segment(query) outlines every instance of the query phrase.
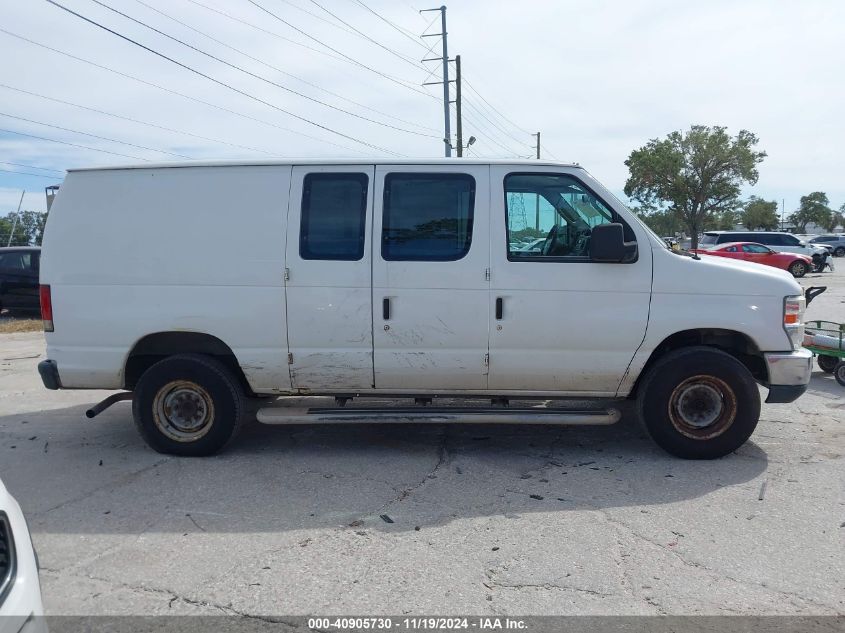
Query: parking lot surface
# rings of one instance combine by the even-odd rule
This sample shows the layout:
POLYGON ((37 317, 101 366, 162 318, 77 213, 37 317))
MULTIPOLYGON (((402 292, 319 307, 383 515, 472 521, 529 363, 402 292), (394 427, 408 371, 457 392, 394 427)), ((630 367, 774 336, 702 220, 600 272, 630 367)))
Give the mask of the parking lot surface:
MULTIPOLYGON (((129 403, 120 403, 92 421, 83 412, 108 392, 49 392, 42 387, 35 366, 44 353, 43 334, 0 334, 0 476, 26 513, 41 562, 43 592, 48 614, 612 614, 843 614, 845 608, 845 389, 816 368, 808 393, 791 405, 764 405, 761 421, 750 442, 730 457, 710 462, 681 461, 660 451, 641 432, 630 413, 619 425, 603 428, 407 425, 272 427, 252 423, 226 452, 214 458, 190 459, 162 456, 149 450, 133 428, 129 403)), ((830 286, 808 309, 808 317, 845 321, 845 264, 834 273, 807 276, 801 284, 830 286)))

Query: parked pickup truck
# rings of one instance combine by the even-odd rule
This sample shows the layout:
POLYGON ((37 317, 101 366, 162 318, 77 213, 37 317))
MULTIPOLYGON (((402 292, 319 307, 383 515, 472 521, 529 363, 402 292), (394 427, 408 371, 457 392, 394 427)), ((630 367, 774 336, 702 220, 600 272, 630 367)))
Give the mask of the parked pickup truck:
POLYGON ((119 399, 131 399, 135 425, 153 450, 180 455, 209 455, 223 448, 236 434, 245 415, 245 399, 287 395, 335 397, 336 406, 290 406, 265 400, 256 417, 266 423, 405 421, 610 424, 620 419, 619 401, 633 399, 646 430, 665 450, 684 458, 715 458, 736 450, 752 435, 760 414, 759 383, 768 389, 767 402, 790 402, 802 395, 809 381, 811 354, 802 348, 804 300, 799 286, 787 272, 738 261, 673 252, 582 167, 558 163, 430 159, 379 161, 328 160, 186 163, 71 170, 54 201, 43 241, 41 298, 48 357, 38 366, 46 388, 124 390, 88 411, 93 416, 119 399), (522 235, 545 233, 541 249, 520 250, 522 235), (573 410, 567 399, 590 400, 595 406, 573 410))
POLYGON ((39 309, 39 271, 40 247, 0 247, 0 311, 6 308, 10 311, 31 311, 36 315, 39 309))

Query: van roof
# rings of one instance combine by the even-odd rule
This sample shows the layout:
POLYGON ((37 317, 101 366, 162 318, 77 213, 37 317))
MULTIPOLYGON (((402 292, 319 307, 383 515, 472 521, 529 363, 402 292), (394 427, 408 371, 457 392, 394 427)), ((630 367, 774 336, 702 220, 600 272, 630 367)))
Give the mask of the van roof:
POLYGON ((259 166, 346 165, 452 165, 459 160, 462 164, 475 165, 485 165, 492 164, 529 166, 551 166, 584 169, 579 164, 535 159, 507 159, 449 158, 362 158, 358 159, 342 158, 328 158, 322 159, 309 158, 305 159, 259 159, 188 161, 118 165, 72 168, 67 172, 136 169, 150 169, 196 167, 259 166))

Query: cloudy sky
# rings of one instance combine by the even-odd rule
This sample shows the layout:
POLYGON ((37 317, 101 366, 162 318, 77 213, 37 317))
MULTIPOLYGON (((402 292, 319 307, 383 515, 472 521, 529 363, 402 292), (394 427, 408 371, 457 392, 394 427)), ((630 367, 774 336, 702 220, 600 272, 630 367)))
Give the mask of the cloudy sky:
MULTIPOLYGON (((188 67, 184 68, 42 0, 0 0, 0 215, 15 210, 22 188, 28 191, 23 208, 44 209, 43 187, 60 182, 62 170, 74 166, 217 158, 405 155, 427 157, 443 155, 442 87, 420 85, 441 79, 439 64, 419 60, 440 55, 439 38, 418 36, 439 31, 439 13, 419 13, 430 6, 415 0, 55 0, 60 4, 188 67)), ((845 45, 845 1, 711 0, 702 3, 659 0, 523 1, 451 0, 448 4, 449 55, 461 54, 464 79, 464 137, 477 136, 473 154, 484 157, 527 157, 533 153, 533 132, 542 131, 543 156, 580 163, 620 195, 627 173, 623 162, 631 150, 656 137, 699 123, 754 131, 767 155, 758 185, 745 193, 785 202, 788 214, 808 191, 825 190, 836 208, 845 203, 845 45)))

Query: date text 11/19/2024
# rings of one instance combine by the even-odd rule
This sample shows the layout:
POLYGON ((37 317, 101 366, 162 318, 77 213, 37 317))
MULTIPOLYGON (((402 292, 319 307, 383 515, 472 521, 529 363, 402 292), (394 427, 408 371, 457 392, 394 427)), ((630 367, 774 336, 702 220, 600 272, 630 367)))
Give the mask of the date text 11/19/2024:
POLYGON ((308 618, 307 625, 309 629, 322 631, 334 629, 339 631, 350 630, 396 630, 400 631, 429 630, 527 630, 527 624, 524 620, 515 618, 485 617, 404 617, 400 618, 380 617, 348 617, 320 618, 308 618))

